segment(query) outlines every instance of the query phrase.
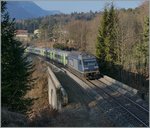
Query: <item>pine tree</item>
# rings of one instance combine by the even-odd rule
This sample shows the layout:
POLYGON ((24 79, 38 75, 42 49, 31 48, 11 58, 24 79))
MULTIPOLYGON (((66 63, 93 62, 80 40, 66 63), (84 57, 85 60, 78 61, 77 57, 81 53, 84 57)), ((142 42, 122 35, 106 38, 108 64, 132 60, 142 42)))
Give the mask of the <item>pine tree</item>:
POLYGON ((110 23, 109 21, 109 27, 107 28, 109 28, 108 32, 109 30, 109 34, 110 40, 109 38, 110 42, 110 52, 112 59, 112 63, 115 64, 116 64, 118 60, 117 61, 118 49, 117 39, 118 33, 118 20, 117 15, 115 11, 113 3, 112 2, 109 12, 109 19, 110 23))
POLYGON ((31 99, 24 99, 23 97, 25 94, 27 90, 31 89, 31 85, 32 85, 34 80, 32 79, 31 78, 31 74, 33 71, 33 67, 31 63, 27 61, 27 56, 25 56, 24 52, 25 48, 22 44, 22 43, 16 40, 15 41, 15 37, 14 18, 12 21, 9 17, 9 15, 6 9, 6 2, 3 2, 2 0, 1 5, 1 18, 2 16, 1 23, 1 33, 2 45, 1 50, 2 56, 1 55, 2 62, 1 60, 2 72, 1 92, 2 90, 1 96, 1 100, 2 106, 8 107, 11 110, 17 111, 24 112, 27 110, 28 105, 32 104, 31 103, 31 99))
POLYGON ((108 30, 107 32, 108 28, 108 21, 109 23, 108 18, 108 11, 106 7, 105 8, 102 21, 101 24, 101 26, 99 26, 99 31, 96 44, 96 55, 99 60, 99 62, 101 67, 105 67, 106 65, 106 60, 107 62, 110 57, 105 57, 110 55, 106 54, 109 53, 109 43, 108 45, 109 41, 107 40, 110 40, 106 37, 108 37, 108 30))
POLYGON ((102 21, 100 24, 99 31, 96 44, 96 53, 98 60, 99 58, 100 67, 105 70, 109 70, 112 69, 112 65, 116 63, 117 61, 118 48, 117 45, 116 41, 117 39, 117 25, 118 21, 117 16, 113 5, 112 3, 110 9, 109 9, 105 7, 105 8, 103 16, 102 21))

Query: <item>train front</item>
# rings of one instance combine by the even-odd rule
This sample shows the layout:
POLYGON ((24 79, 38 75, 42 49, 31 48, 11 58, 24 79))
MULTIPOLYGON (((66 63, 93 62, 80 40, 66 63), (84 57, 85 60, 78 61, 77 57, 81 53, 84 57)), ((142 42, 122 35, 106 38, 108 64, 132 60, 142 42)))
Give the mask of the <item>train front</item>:
POLYGON ((83 64, 84 76, 89 79, 94 79, 98 78, 99 73, 100 75, 98 64, 96 58, 97 57, 91 56, 89 57, 84 58, 86 57, 84 57, 82 61, 83 61, 83 64))

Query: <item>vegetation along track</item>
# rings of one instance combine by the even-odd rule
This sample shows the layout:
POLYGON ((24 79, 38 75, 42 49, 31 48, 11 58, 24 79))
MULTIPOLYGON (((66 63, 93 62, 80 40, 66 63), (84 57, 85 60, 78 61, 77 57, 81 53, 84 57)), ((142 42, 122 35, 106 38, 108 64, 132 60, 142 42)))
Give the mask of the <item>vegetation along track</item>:
POLYGON ((142 106, 133 101, 127 97, 122 95, 122 94, 118 92, 112 88, 108 86, 104 83, 98 80, 89 80, 87 81, 103 91, 106 94, 112 98, 115 102, 116 103, 125 110, 133 117, 138 121, 144 126, 149 126, 149 111, 142 106))

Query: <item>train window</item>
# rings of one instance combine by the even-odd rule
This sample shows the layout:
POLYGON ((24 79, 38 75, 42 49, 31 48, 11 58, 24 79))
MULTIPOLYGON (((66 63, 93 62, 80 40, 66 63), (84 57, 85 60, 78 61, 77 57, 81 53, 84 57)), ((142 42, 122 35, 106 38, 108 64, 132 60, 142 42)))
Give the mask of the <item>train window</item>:
POLYGON ((96 61, 83 61, 84 65, 87 66, 96 66, 97 65, 96 61))
POLYGON ((79 60, 79 65, 81 65, 81 60, 79 60))
POLYGON ((62 58, 61 57, 61 56, 57 54, 54 56, 58 59, 62 58))
POLYGON ((39 53, 39 50, 36 49, 35 52, 39 53))

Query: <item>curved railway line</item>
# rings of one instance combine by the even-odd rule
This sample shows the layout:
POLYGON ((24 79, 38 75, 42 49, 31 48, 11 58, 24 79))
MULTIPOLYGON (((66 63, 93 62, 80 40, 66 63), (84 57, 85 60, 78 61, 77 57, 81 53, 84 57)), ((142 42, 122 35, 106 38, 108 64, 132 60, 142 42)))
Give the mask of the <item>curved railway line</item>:
POLYGON ((130 98, 129 98, 126 96, 125 96, 118 91, 113 89, 113 88, 103 82, 99 80, 87 80, 83 78, 82 78, 77 74, 74 73, 70 70, 69 70, 70 72, 84 82, 91 88, 95 88, 94 90, 99 94, 106 100, 111 103, 113 102, 108 101, 108 99, 112 99, 116 105, 121 107, 126 113, 128 118, 131 118, 128 120, 132 121, 132 123, 136 126, 143 126, 148 127, 149 125, 149 110, 144 107, 141 105, 140 105, 134 101, 130 98))
MULTIPOLYGON (((149 110, 147 109, 143 106, 137 103, 126 95, 122 94, 117 90, 116 90, 112 87, 99 80, 87 80, 82 77, 80 77, 80 75, 67 68, 67 71, 71 72, 72 74, 85 83, 86 83, 85 88, 83 86, 79 88, 82 90, 84 89, 88 92, 82 94, 85 95, 90 98, 88 99, 93 99, 93 97, 97 97, 97 93, 99 95, 100 99, 104 99, 107 103, 106 106, 109 107, 106 111, 113 109, 114 110, 110 112, 116 111, 115 115, 111 116, 111 118, 116 118, 113 116, 121 115, 115 123, 119 123, 117 122, 119 119, 125 123, 121 123, 127 125, 126 123, 130 122, 129 125, 131 124, 131 126, 149 127, 149 110)), ((83 99, 81 98, 86 104, 87 102, 83 97, 83 99)), ((58 66, 56 63, 57 67, 61 67, 58 63, 58 66)), ((96 104, 101 107, 100 103, 96 104)), ((77 97, 79 97, 78 94, 77 97)), ((105 110, 105 105, 104 108, 105 110)))
POLYGON ((101 85, 101 83, 107 86, 111 91, 116 92, 119 94, 121 94, 122 95, 121 99, 123 97, 125 99, 129 101, 137 107, 138 107, 144 111, 145 112, 149 114, 149 110, 143 106, 137 103, 133 100, 127 96, 125 95, 123 95, 117 90, 114 89, 110 86, 106 84, 100 80, 95 80, 100 82, 101 85))
MULTIPOLYGON (((145 126, 148 127, 149 125, 149 111, 136 103, 130 99, 130 100, 126 97, 122 95, 121 97, 119 94, 117 98, 116 95, 118 94, 113 95, 114 91, 113 93, 112 91, 109 87, 109 89, 107 88, 100 88, 101 90, 113 99, 115 103, 116 103, 122 108, 125 110, 133 117, 143 125, 141 126, 145 126)), ((100 87, 97 84, 91 81, 87 81, 89 82, 95 86, 100 87)), ((101 85, 103 84, 99 82, 98 84, 102 84, 101 85)))

